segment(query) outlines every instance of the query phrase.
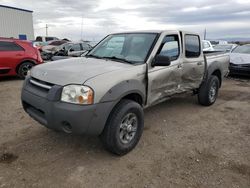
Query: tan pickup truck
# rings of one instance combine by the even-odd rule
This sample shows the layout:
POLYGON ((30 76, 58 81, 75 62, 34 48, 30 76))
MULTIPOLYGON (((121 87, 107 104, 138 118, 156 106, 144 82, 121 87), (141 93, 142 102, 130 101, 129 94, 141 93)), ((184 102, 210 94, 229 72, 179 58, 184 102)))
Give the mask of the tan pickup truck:
POLYGON ((63 60, 47 63, 34 67, 25 81, 22 91, 22 101, 24 109, 30 116, 48 128, 69 133, 99 135, 108 150, 118 155, 124 155, 133 149, 137 144, 143 131, 144 123, 144 116, 143 109, 163 101, 176 94, 192 90, 198 96, 198 100, 201 105, 208 106, 215 102, 224 77, 228 72, 229 58, 228 54, 213 54, 203 55, 200 35, 190 32, 172 30, 166 31, 142 31, 111 34, 106 37, 83 57, 63 60))

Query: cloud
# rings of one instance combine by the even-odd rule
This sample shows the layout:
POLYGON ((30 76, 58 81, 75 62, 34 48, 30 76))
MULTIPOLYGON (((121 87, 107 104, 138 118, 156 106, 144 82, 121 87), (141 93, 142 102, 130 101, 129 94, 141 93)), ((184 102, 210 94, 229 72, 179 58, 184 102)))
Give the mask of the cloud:
POLYGON ((18 7, 33 10, 34 27, 36 35, 45 35, 45 25, 48 24, 49 28, 49 34, 63 38, 65 37, 77 40, 81 38, 81 27, 83 30, 83 38, 90 40, 98 40, 107 34, 125 30, 162 29, 171 29, 178 28, 195 31, 202 33, 206 27, 208 33, 208 37, 214 38, 231 37, 239 36, 244 37, 250 37, 250 23, 250 0, 226 0, 222 1, 214 0, 180 0, 176 1, 154 0, 140 0, 136 1, 132 0, 99 0, 95 1, 89 0, 76 0, 72 1, 66 0, 45 0, 41 1, 25 0, 21 1, 15 0, 0 0, 0 4, 18 7))

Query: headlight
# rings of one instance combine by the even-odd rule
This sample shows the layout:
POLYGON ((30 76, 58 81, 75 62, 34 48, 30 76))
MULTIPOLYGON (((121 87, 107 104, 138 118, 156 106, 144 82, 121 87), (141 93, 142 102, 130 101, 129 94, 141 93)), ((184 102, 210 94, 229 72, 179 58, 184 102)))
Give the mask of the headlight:
POLYGON ((94 94, 92 89, 86 86, 76 85, 68 85, 63 88, 61 96, 61 101, 68 102, 68 103, 81 104, 93 104, 94 94))

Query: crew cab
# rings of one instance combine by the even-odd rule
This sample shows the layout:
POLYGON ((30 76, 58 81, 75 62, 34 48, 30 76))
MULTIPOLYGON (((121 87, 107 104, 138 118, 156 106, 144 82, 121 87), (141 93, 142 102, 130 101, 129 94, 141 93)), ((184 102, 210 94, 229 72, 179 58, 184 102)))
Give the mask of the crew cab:
POLYGON ((17 75, 21 78, 26 78, 24 77, 28 74, 27 73, 33 66, 37 64, 41 64, 43 61, 40 55, 40 53, 35 47, 34 48, 30 42, 16 39, 2 38, 0 38, 0 77, 7 76, 13 76, 17 75))
POLYGON ((142 134, 144 125, 144 116, 143 109, 164 101, 176 94, 191 91, 198 95, 198 100, 201 105, 210 106, 215 102, 224 77, 228 72, 229 59, 228 55, 219 53, 204 55, 202 49, 202 43, 199 35, 191 32, 172 30, 165 31, 142 31, 110 34, 101 41, 84 57, 62 60, 37 66, 33 68, 24 83, 21 97, 24 110, 34 119, 48 128, 68 133, 81 134, 99 135, 108 150, 118 155, 124 155, 133 149, 137 144, 142 134))

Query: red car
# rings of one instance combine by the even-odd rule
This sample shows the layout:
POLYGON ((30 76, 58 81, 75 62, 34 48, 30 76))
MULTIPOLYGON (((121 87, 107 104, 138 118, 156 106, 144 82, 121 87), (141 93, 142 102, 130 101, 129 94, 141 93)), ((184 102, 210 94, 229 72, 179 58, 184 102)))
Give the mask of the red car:
POLYGON ((34 65, 41 64, 43 61, 40 55, 40 53, 35 47, 34 48, 30 42, 21 40, 15 39, 0 38, 0 77, 5 76, 12 76, 17 75, 21 78, 25 78, 29 69, 31 69, 34 65))

